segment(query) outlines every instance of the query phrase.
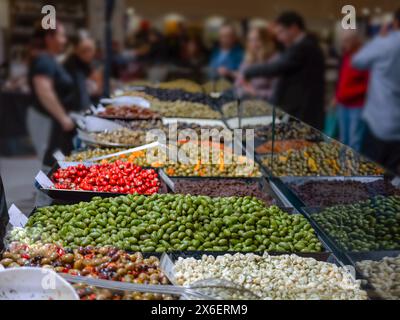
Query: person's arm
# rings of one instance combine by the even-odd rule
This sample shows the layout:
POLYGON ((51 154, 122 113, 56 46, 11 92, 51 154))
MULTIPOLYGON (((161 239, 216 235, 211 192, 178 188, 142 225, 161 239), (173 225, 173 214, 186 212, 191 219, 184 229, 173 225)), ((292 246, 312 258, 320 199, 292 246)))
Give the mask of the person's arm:
POLYGON ((74 129, 74 124, 72 120, 68 115, 59 100, 56 94, 54 89, 53 82, 48 76, 42 75, 36 75, 33 79, 33 87, 39 100, 42 105, 49 113, 62 127, 64 131, 70 131, 74 129))
POLYGON ((3 188, 2 179, 0 175, 0 252, 4 247, 4 245, 3 240, 5 236, 6 232, 6 229, 9 222, 9 216, 7 208, 7 203, 6 203, 4 187, 3 188))
POLYGON ((366 45, 353 57, 352 62, 353 67, 360 70, 366 70, 370 69, 377 58, 379 58, 384 50, 382 50, 382 46, 380 44, 380 39, 376 38, 366 45))
POLYGON ((250 79, 256 77, 273 77, 288 73, 293 72, 301 68, 303 64, 303 60, 302 53, 297 50, 292 50, 280 56, 276 61, 268 63, 255 65, 250 67, 245 70, 244 74, 246 79, 250 79))

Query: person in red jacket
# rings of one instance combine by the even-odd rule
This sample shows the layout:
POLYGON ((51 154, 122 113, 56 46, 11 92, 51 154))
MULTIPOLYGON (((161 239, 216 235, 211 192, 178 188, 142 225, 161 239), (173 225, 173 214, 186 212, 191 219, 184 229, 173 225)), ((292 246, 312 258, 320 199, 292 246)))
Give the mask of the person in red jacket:
POLYGON ((364 106, 368 87, 369 73, 365 71, 360 71, 352 67, 352 58, 358 51, 361 47, 362 43, 362 39, 357 30, 343 30, 340 38, 343 55, 335 97, 335 102, 337 110, 339 124, 340 138, 341 142, 358 151, 360 151, 364 128, 364 124, 361 118, 363 106, 364 106))

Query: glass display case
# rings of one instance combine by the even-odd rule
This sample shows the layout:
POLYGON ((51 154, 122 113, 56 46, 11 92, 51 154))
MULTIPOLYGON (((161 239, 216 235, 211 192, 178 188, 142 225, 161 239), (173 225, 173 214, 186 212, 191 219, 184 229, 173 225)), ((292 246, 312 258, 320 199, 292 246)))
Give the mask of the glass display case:
MULTIPOLYGON (((239 99, 220 95, 213 97, 201 92, 185 92, 183 88, 175 89, 170 85, 140 90, 138 95, 148 97, 152 107, 161 109, 163 127, 168 125, 168 115, 172 114, 177 119, 188 116, 187 105, 202 104, 200 115, 189 114, 200 119, 205 113, 219 120, 220 126, 231 130, 240 129, 254 130, 253 142, 245 139, 245 135, 228 143, 231 149, 238 144, 243 152, 233 164, 219 163, 210 165, 199 161, 191 166, 158 164, 169 183, 168 194, 145 197, 128 196, 108 199, 97 197, 88 202, 61 207, 39 208, 41 215, 31 218, 25 232, 37 225, 45 228, 46 241, 61 241, 66 244, 73 243, 73 249, 84 245, 111 244, 123 249, 151 253, 169 252, 189 268, 199 264, 202 274, 181 283, 203 279, 208 269, 201 266, 200 260, 207 264, 217 264, 224 259, 262 261, 262 269, 278 273, 280 279, 288 279, 287 270, 273 269, 275 254, 286 263, 297 261, 309 271, 307 281, 313 283, 311 275, 329 269, 345 282, 337 286, 353 288, 339 296, 330 291, 314 293, 311 289, 304 296, 295 288, 284 293, 277 289, 284 284, 277 281, 273 297, 266 294, 265 298, 281 299, 300 298, 332 298, 363 299, 368 298, 359 286, 367 292, 370 299, 399 299, 400 275, 400 189, 394 184, 387 171, 348 147, 269 104, 257 99, 239 99), (242 155, 252 156, 257 165, 249 171, 242 155), (218 255, 232 254, 224 258, 204 257, 213 255, 212 251, 218 251, 218 255), (171 105, 184 107, 184 114, 177 108, 169 109, 171 105), (238 175, 233 169, 244 164, 238 175), (239 250, 244 256, 232 257, 239 250), (332 262, 323 265, 317 262, 332 262), (65 213, 72 208, 71 214, 65 213)), ((175 299, 179 297, 165 293, 116 291, 89 284, 75 284, 81 299, 175 299)), ((89 157, 100 157, 104 163, 116 161, 110 150, 94 149, 74 155, 73 161, 83 161, 89 157)), ((153 166, 144 161, 145 153, 117 157, 120 161, 131 161, 140 165, 153 166)), ((18 264, 21 260, 2 256, 10 264, 18 264)), ((195 119, 197 131, 204 127, 204 122, 195 119)), ((191 150, 196 146, 185 141, 185 148, 191 150)), ((23 239, 28 236, 22 231, 18 239, 23 239)), ((238 283, 244 284, 247 280, 239 277, 238 283)), ((231 274, 226 271, 221 277, 225 279, 231 274)), ((139 129, 146 130, 142 122, 139 129)), ((122 266, 119 271, 123 273, 126 268, 122 266)), ((136 91, 126 93, 134 96, 136 91)))

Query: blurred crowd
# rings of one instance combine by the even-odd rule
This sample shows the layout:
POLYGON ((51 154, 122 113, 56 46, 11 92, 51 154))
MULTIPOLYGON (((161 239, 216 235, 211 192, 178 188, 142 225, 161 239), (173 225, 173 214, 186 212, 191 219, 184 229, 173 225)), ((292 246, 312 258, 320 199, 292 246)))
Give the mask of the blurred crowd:
MULTIPOLYGON (((200 82, 208 80, 226 79, 232 82, 236 97, 253 96, 270 101, 290 114, 323 131, 327 108, 335 109, 341 141, 394 171, 399 170, 400 154, 400 10, 394 13, 392 22, 382 27, 381 32, 368 40, 363 28, 339 31, 340 52, 335 52, 340 58, 339 76, 334 97, 328 107, 325 81, 327 53, 320 46, 319 39, 307 30, 307 25, 301 15, 292 11, 284 12, 269 24, 246 27, 227 21, 220 26, 216 41, 206 44, 200 30, 190 29, 183 23, 177 23, 173 29, 162 33, 145 20, 124 47, 117 43, 113 42, 112 77, 124 83, 140 79, 151 79, 155 69, 161 72, 166 65, 170 67, 170 78, 188 78, 200 82)), ((45 164, 49 165, 55 148, 67 153, 72 149, 73 124, 68 112, 85 110, 102 95, 102 51, 86 32, 82 32, 74 39, 67 39, 62 22, 58 22, 56 30, 37 29, 29 53, 28 83, 33 95, 32 106, 28 114, 28 125, 37 152, 45 164), (72 49, 62 62, 58 58, 65 50, 68 43, 72 49), (42 143, 46 136, 51 138, 47 144, 42 143), (41 122, 40 130, 32 124, 41 122)))

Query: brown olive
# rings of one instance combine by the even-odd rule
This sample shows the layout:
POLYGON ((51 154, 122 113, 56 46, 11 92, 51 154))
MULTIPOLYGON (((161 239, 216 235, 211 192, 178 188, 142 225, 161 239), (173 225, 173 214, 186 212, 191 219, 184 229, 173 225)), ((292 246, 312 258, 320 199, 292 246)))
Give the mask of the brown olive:
MULTIPOLYGON (((6 258, 2 260, 1 259, 0 264, 3 265, 4 267, 8 267, 11 263, 15 262, 13 260, 9 258, 6 258)), ((5 256, 4 254, 3 256, 5 256)))

